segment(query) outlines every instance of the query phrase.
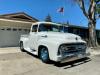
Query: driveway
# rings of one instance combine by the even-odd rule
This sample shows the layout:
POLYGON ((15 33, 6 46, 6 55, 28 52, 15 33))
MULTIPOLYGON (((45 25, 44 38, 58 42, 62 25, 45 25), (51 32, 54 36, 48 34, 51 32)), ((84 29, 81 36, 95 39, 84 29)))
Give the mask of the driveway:
MULTIPOLYGON (((11 50, 10 48, 8 48, 8 52, 9 53, 1 53, 0 56, 0 75, 89 75, 87 74, 92 75, 100 75, 100 55, 90 56, 90 58, 89 59, 85 59, 69 63, 61 64, 54 63, 48 64, 42 63, 41 60, 40 60, 35 56, 33 56, 25 52, 20 52, 19 48, 13 48, 12 47, 12 52, 13 50, 15 51, 10 53, 9 50, 11 50)), ((0 50, 2 51, 3 49, 2 48, 0 50)), ((7 50, 7 49, 4 49, 5 50, 7 50)))

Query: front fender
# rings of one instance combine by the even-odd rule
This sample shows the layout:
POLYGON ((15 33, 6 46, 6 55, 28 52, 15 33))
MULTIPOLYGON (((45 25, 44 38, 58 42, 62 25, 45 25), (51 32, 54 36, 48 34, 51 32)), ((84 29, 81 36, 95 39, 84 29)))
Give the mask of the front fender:
POLYGON ((52 40, 46 39, 41 39, 43 40, 39 40, 38 43, 38 48, 41 44, 42 45, 48 48, 49 56, 51 60, 56 60, 57 56, 58 49, 60 44, 60 42, 53 39, 52 40))

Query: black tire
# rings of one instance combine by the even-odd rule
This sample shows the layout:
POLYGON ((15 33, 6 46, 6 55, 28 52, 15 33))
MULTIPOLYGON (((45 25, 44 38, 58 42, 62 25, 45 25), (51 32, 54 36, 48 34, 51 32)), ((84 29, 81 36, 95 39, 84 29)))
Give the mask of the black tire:
POLYGON ((23 45, 23 42, 20 42, 20 50, 23 52, 25 52, 23 45))
POLYGON ((49 60, 49 56, 48 49, 45 47, 43 47, 40 49, 39 56, 42 61, 42 62, 47 63, 48 63, 50 59, 49 60))

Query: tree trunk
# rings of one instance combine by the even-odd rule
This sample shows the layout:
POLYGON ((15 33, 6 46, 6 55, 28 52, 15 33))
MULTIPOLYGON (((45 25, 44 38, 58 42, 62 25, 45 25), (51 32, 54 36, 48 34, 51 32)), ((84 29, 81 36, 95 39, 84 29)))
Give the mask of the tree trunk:
POLYGON ((90 20, 88 24, 89 32, 89 46, 92 47, 96 47, 98 45, 97 41, 96 32, 95 27, 96 29, 96 23, 97 22, 93 21, 90 20))

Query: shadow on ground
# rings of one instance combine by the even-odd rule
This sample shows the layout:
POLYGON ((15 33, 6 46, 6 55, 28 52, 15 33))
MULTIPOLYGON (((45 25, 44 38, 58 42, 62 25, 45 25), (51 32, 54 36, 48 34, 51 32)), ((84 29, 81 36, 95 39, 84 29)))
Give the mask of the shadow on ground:
MULTIPOLYGON (((78 66, 82 64, 84 64, 92 60, 88 57, 85 58, 81 59, 69 62, 64 63, 60 63, 52 61, 51 61, 47 63, 44 64, 46 64, 53 65, 57 67, 64 67, 64 69, 72 68, 73 67, 78 66)), ((38 59, 39 59, 39 57, 28 52, 26 53, 28 54, 38 59)))
POLYGON ((72 68, 73 67, 78 66, 82 64, 84 64, 90 61, 91 61, 91 59, 87 57, 82 59, 81 59, 69 62, 63 63, 59 63, 55 62, 54 66, 59 67, 64 67, 64 69, 72 68))

